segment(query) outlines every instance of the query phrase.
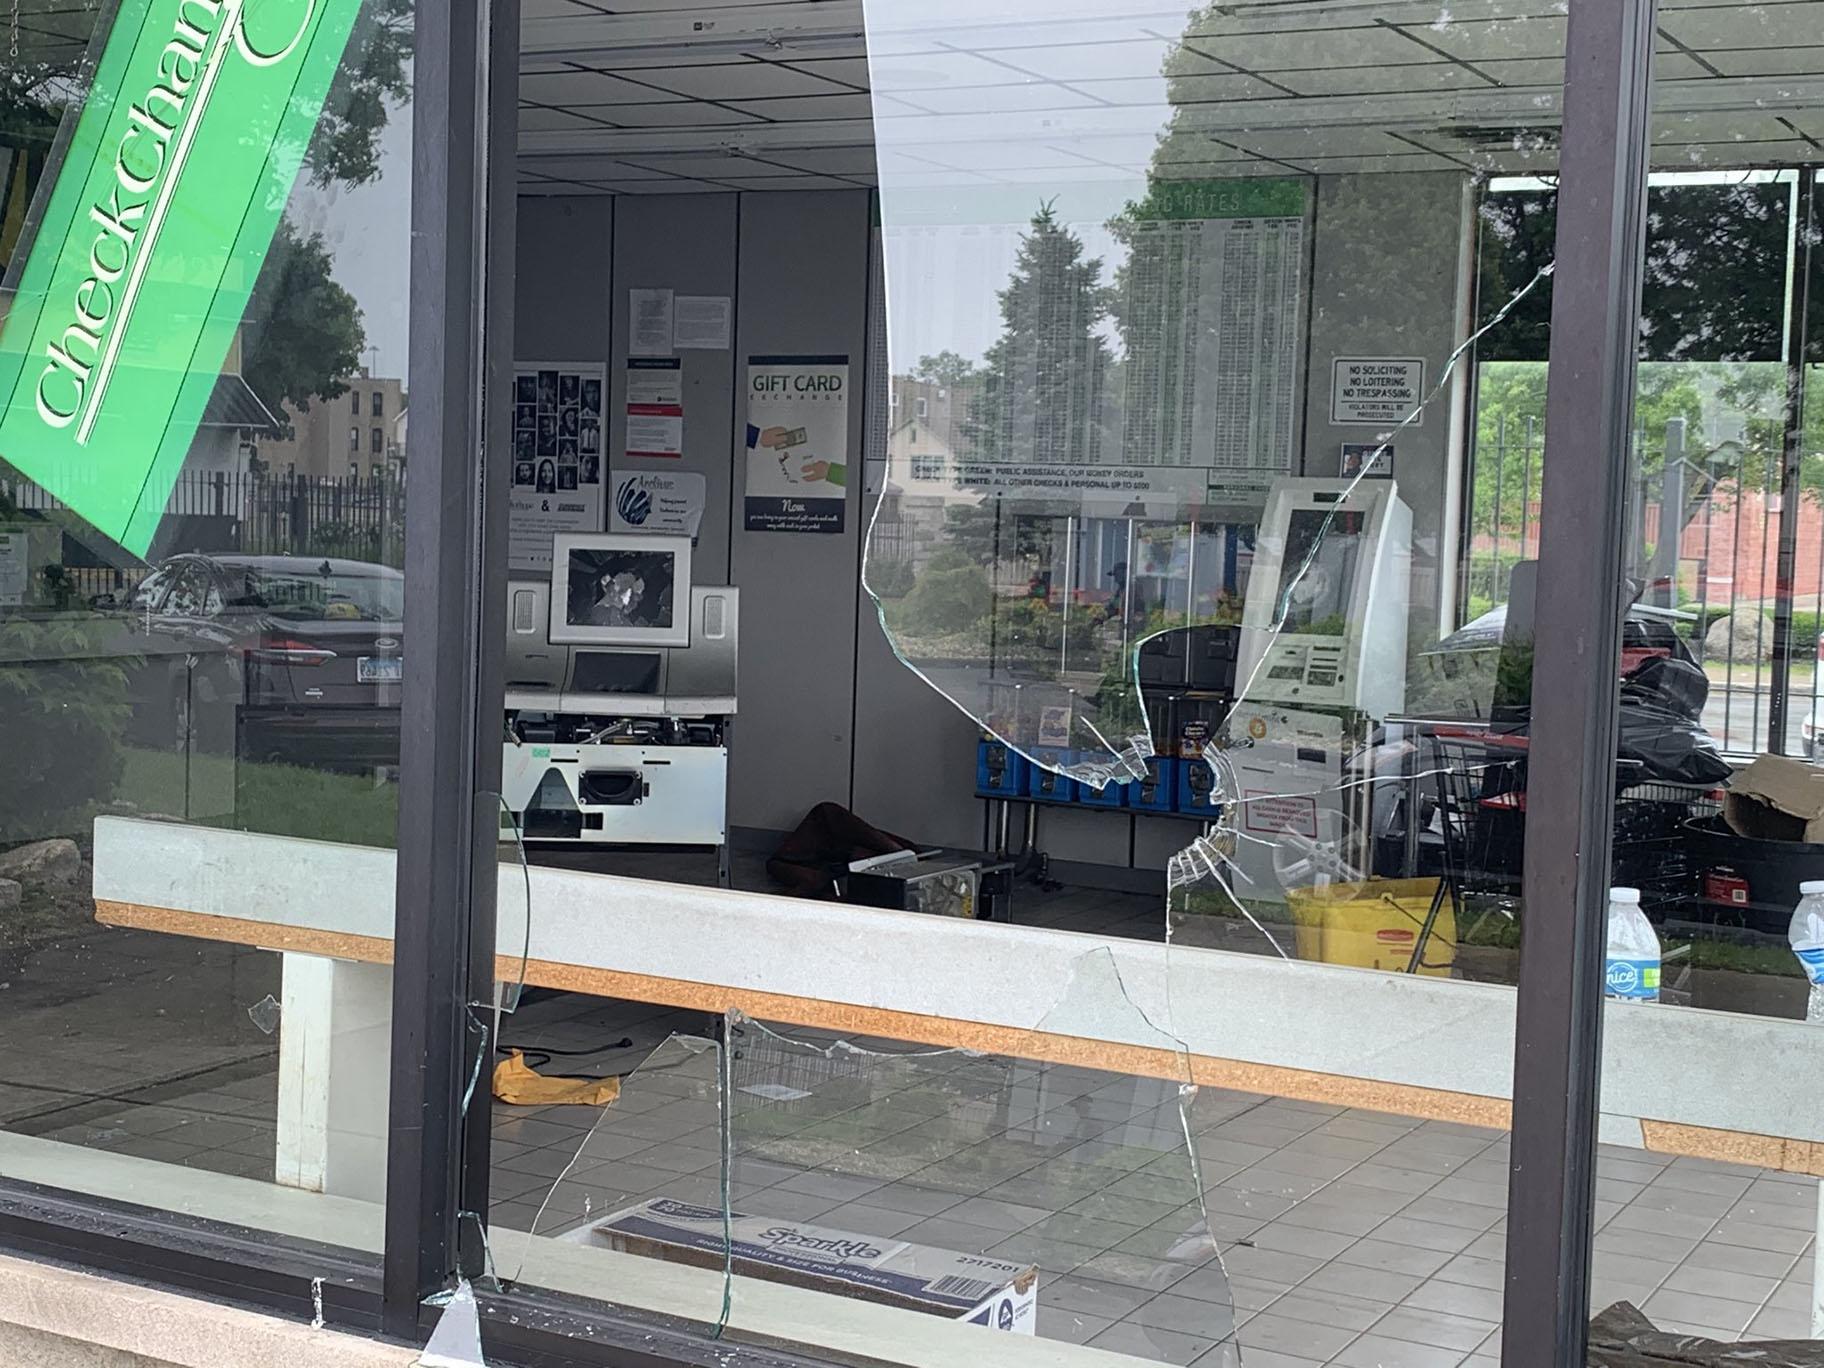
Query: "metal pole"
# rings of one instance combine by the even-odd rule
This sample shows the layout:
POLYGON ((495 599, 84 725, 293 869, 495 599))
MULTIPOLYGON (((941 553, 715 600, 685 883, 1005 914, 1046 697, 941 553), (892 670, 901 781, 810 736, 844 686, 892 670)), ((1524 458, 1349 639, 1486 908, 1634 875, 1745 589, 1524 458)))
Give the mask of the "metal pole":
POLYGON ((1786 379, 1780 489, 1781 501, 1775 590, 1775 610, 1768 740, 1768 753, 1785 755, 1788 729, 1793 604, 1802 489, 1801 482, 1805 411, 1805 364, 1812 227, 1815 213, 1816 168, 1800 168, 1797 183, 1794 283, 1786 348, 1786 379))
POLYGON ((1535 621, 1534 689, 1523 880, 1526 934, 1518 981, 1502 1362, 1505 1368, 1583 1368, 1586 1350, 1602 1015, 1602 966, 1611 847, 1626 469, 1642 270, 1655 0, 1569 6, 1545 444, 1556 454, 1543 488, 1535 621))
POLYGON ((1522 507, 1520 533, 1520 559, 1528 559, 1533 555, 1529 544, 1532 467, 1535 438, 1535 417, 1529 414, 1526 418, 1525 426, 1521 496, 1522 507))
POLYGON ((1664 440, 1659 525, 1654 561, 1655 601, 1668 608, 1677 607, 1677 575, 1684 525, 1686 420, 1680 416, 1667 420, 1664 440))
POLYGON ((1505 410, 1496 414, 1495 463, 1495 486, 1493 508, 1494 545, 1493 564, 1489 593, 1491 601, 1501 597, 1503 536, 1504 528, 1502 510, 1506 438, 1505 410))

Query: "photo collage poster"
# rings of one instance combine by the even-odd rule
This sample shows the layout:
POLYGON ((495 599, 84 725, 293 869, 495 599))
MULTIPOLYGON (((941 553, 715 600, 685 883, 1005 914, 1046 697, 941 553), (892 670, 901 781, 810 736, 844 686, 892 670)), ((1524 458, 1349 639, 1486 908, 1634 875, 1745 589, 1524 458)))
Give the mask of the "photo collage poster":
POLYGON ((603 509, 605 366, 601 363, 522 363, 516 368, 514 398, 512 482, 509 501, 510 563, 514 569, 550 570, 552 537, 556 532, 601 530, 603 509))

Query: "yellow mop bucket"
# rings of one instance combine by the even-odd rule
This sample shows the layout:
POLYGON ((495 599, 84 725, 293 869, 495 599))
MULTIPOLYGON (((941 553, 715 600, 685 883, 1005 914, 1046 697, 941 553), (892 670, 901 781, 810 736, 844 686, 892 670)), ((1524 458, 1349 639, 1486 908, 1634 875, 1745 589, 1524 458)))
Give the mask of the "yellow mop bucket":
MULTIPOLYGON (((1294 922, 1297 954, 1301 960, 1401 972, 1407 971, 1441 881, 1435 879, 1372 879, 1357 883, 1338 883, 1288 891, 1285 897, 1294 922)), ((1417 973, 1449 977, 1457 945, 1453 903, 1446 895, 1426 941, 1417 973)))

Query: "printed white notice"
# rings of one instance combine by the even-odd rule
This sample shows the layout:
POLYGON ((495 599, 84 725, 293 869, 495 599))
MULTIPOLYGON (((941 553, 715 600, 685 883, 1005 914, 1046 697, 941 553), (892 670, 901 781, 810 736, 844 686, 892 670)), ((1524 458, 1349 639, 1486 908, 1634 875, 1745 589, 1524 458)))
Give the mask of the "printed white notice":
POLYGON ((728 296, 680 296, 675 297, 674 316, 674 347, 679 350, 726 350, 732 345, 732 299, 728 296))
POLYGON ((1420 426, 1424 420, 1421 408, 1424 385, 1424 361, 1417 358, 1339 357, 1334 359, 1330 423, 1396 426, 1413 414, 1409 426, 1420 426))
POLYGON ((624 453, 629 456, 675 458, 682 456, 684 417, 682 402, 682 361, 676 357, 629 358, 626 373, 625 434, 624 453))
POLYGON ((611 531, 660 533, 696 537, 707 501, 706 478, 702 473, 682 472, 652 472, 616 469, 612 474, 611 531))
POLYGON ((634 288, 629 290, 629 354, 643 356, 664 355, 673 351, 674 311, 674 294, 670 289, 634 288))
POLYGON ((17 606, 23 603, 29 576, 28 553, 28 537, 24 532, 0 533, 0 605, 17 606))

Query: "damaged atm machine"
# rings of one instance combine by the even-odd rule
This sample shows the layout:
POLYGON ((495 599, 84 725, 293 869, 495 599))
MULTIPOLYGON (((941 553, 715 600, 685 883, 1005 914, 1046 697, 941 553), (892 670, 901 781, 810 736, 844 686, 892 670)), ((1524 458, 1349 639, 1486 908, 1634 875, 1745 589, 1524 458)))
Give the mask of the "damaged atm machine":
POLYGON ((709 848, 717 853, 719 883, 728 885, 727 820, 728 743, 737 706, 738 590, 692 584, 690 537, 643 534, 557 533, 548 580, 512 580, 508 593, 502 834, 530 842, 709 848))
POLYGON ((1351 765, 1373 722, 1390 718, 1403 709, 1412 518, 1393 481, 1286 478, 1273 483, 1262 514, 1244 603, 1234 706, 1225 736, 1238 810, 1224 818, 1237 835, 1238 897, 1282 901, 1287 891, 1360 879, 1371 866, 1373 785, 1353 783, 1351 765))

